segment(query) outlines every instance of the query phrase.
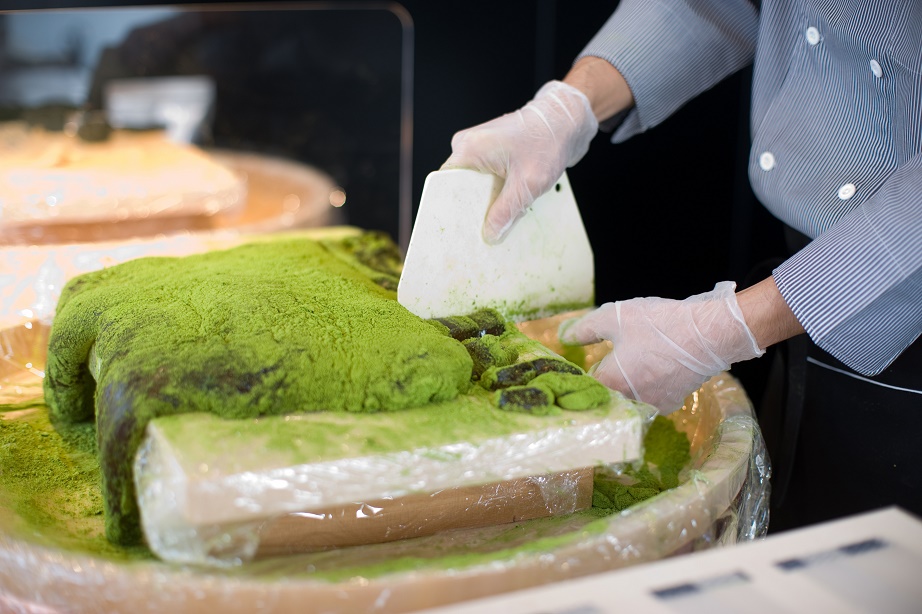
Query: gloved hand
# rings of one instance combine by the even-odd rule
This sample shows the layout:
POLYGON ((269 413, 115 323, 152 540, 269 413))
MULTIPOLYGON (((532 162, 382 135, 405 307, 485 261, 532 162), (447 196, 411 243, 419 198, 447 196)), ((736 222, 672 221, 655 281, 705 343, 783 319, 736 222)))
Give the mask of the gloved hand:
POLYGON ((508 233, 514 223, 538 197, 550 189, 568 167, 575 165, 588 151, 589 144, 599 128, 588 99, 580 90, 560 81, 552 81, 545 84, 523 108, 474 127, 456 133, 452 140, 452 154, 441 168, 468 168, 491 173, 505 179, 505 184, 487 214, 483 230, 484 239, 489 243, 497 243, 508 233))
POLYGON ((735 282, 721 282, 711 291, 681 300, 647 297, 605 304, 581 318, 563 322, 558 332, 560 340, 567 344, 585 344, 608 340, 613 344, 613 350, 591 369, 590 373, 608 387, 622 392, 626 396, 652 404, 666 415, 682 407, 686 396, 696 390, 709 378, 725 370, 733 363, 761 356, 765 352, 758 345, 743 317, 735 296, 735 282))

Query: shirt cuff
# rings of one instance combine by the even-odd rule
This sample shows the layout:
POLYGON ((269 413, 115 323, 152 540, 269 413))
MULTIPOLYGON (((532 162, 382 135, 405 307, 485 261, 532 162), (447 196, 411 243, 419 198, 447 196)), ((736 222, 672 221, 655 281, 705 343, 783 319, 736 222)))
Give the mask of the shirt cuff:
POLYGON ((608 61, 623 75, 630 87, 636 104, 613 133, 612 142, 619 142, 660 123, 686 102, 752 61, 758 26, 757 12, 748 0, 714 0, 710 2, 696 2, 623 0, 616 11, 577 57, 595 56, 608 61))

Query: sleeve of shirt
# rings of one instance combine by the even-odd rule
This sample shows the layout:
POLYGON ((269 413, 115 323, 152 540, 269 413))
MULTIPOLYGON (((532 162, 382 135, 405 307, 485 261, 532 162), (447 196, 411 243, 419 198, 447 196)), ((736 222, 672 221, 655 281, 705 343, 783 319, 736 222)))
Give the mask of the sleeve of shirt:
POLYGON ((773 276, 783 297, 814 342, 854 370, 869 376, 879 374, 922 333, 922 154, 917 154, 895 172, 871 197, 775 270, 773 276))
POLYGON ((758 12, 749 0, 622 0, 614 13, 577 57, 594 56, 608 61, 624 76, 633 93, 636 105, 625 117, 613 134, 612 142, 621 142, 662 122, 686 102, 731 74, 752 62, 758 30, 758 12))

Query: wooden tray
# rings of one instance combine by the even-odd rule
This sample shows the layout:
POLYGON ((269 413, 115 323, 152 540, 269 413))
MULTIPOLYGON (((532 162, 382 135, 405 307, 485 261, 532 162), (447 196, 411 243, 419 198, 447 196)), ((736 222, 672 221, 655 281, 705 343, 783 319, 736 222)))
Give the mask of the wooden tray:
POLYGON ((0 226, 0 245, 41 245, 109 241, 148 237, 183 232, 199 233, 222 230, 234 230, 246 233, 257 233, 338 224, 343 219, 342 210, 331 204, 331 195, 335 201, 337 188, 329 176, 316 168, 290 160, 252 153, 218 150, 210 152, 216 160, 244 178, 247 188, 247 197, 242 206, 226 209, 215 214, 177 215, 109 222, 20 225, 0 226))
MULTIPOLYGON (((451 530, 424 537, 261 560, 233 570, 206 570, 148 560, 135 561, 116 556, 94 555, 57 545, 35 530, 23 531, 15 510, 0 507, 0 610, 55 612, 190 612, 407 612, 520 589, 655 560, 694 548, 696 544, 733 543, 735 504, 761 437, 750 404, 739 383, 726 373, 709 381, 680 412, 670 415, 677 426, 690 434, 693 449, 701 459, 694 479, 623 513, 596 520, 537 519, 497 526, 451 530)), ((20 322, 0 338, 14 360, 0 360, 0 402, 20 402, 41 396, 44 329, 35 320, 20 322)), ((287 547, 282 523, 269 532, 265 555, 287 547)), ((529 332, 540 339, 557 325, 534 325, 529 332)))

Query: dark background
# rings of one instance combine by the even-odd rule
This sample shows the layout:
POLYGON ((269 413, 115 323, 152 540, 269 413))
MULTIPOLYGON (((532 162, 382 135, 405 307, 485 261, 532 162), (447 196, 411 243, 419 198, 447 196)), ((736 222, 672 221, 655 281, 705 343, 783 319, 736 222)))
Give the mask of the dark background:
MULTIPOLYGON (((595 253, 597 303, 649 295, 679 298, 711 289, 716 282, 730 279, 747 286, 768 272, 752 273, 759 263, 782 252, 780 225, 755 201, 746 176, 746 157, 749 146, 748 115, 749 71, 745 69, 689 103, 664 123, 622 145, 612 145, 604 133, 594 140, 587 156, 568 173, 595 253)), ((412 17, 414 44, 412 203, 417 203, 426 174, 438 168, 450 152, 450 137, 456 131, 521 107, 546 80, 563 77, 576 55, 616 7, 617 1, 581 0, 538 0, 527 2, 405 0, 400 3, 412 17)), ((387 231, 397 237, 397 207, 348 191, 356 218, 348 222, 387 231)), ((0 10, 95 6, 122 6, 118 2, 97 1, 71 2, 34 0, 28 3, 0 0, 0 10)), ((362 109, 348 111, 361 123, 362 109)), ((128 6, 164 4, 141 0, 128 6)), ((328 6, 348 6, 341 2, 326 2, 328 6)), ((373 39, 358 44, 375 45, 373 39)))
MULTIPOLYGON (((745 170, 749 144, 748 113, 750 72, 747 68, 692 101, 663 124, 622 144, 612 145, 607 134, 597 135, 584 159, 568 172, 595 254, 598 302, 650 295, 680 298, 711 289, 717 281, 730 279, 746 286, 756 265, 783 250, 780 225, 755 201, 745 170)), ((450 153, 450 136, 457 130, 485 121, 524 105, 545 80, 563 78, 576 56, 617 6, 617 1, 584 0, 521 2, 432 2, 408 0, 402 3, 413 16, 416 32, 414 191, 417 198, 426 173, 436 168, 450 153)))

